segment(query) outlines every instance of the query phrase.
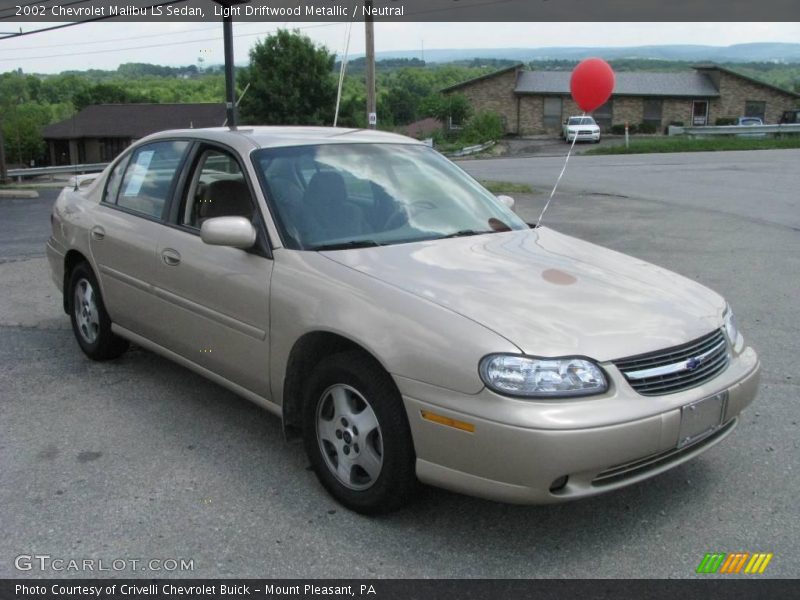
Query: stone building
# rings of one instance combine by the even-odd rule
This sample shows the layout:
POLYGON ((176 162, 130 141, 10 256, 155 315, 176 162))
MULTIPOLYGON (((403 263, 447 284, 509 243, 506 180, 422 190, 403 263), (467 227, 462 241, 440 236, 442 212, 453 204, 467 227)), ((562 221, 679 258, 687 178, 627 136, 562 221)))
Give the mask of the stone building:
POLYGON ((86 164, 109 162, 134 141, 152 133, 169 129, 194 128, 222 126, 226 118, 225 104, 219 103, 171 104, 142 104, 108 104, 88 106, 70 118, 44 127, 41 134, 48 145, 51 165, 86 164))
MULTIPOLYGON (((758 116, 766 123, 777 123, 783 112, 800 105, 800 95, 745 76, 716 65, 695 66, 692 71, 663 73, 645 72, 617 72, 614 93, 607 103, 592 113, 602 129, 607 130, 613 125, 649 123, 661 132, 672 122, 687 125, 713 125, 721 118, 734 119, 743 116, 758 116)), ((475 111, 489 110, 498 113, 503 118, 507 133, 525 135, 557 131, 569 116, 583 114, 571 98, 569 87, 571 73, 564 71, 527 71, 520 64, 445 88, 444 94, 462 93, 468 99, 475 111)))

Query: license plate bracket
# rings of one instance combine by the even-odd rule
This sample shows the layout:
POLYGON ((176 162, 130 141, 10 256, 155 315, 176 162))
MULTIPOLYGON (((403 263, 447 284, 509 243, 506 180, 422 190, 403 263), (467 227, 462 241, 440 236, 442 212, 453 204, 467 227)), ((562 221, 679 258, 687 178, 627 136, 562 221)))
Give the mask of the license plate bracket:
POLYGON ((678 448, 682 448, 692 444, 712 434, 721 427, 728 395, 727 390, 709 397, 705 398, 682 407, 681 412, 681 421, 678 440, 678 448))

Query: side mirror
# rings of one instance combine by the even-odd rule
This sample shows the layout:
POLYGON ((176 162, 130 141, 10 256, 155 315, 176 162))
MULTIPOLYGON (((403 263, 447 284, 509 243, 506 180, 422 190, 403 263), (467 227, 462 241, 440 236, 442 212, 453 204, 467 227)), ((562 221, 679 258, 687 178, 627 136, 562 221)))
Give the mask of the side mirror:
POLYGON ((515 199, 507 195, 497 195, 497 199, 509 209, 513 210, 515 205, 515 199))
POLYGON ((209 219, 203 222, 201 228, 201 238, 203 242, 210 245, 227 246, 242 249, 250 249, 256 242, 256 231, 251 222, 247 218, 239 216, 231 216, 229 217, 218 217, 209 219))

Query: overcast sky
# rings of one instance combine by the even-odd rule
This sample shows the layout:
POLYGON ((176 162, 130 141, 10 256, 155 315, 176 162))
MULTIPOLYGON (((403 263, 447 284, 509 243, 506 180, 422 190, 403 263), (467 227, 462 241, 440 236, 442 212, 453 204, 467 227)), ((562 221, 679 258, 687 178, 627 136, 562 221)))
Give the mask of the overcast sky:
MULTIPOLYGON (((800 23, 397 23, 376 23, 376 51, 431 49, 581 46, 627 46, 673 44, 695 44, 721 46, 742 43, 765 42, 798 42, 800 38, 800 23)), ((120 23, 102 22, 82 25, 24 37, 0 40, 0 72, 21 68, 26 72, 53 73, 74 69, 114 69, 122 62, 143 62, 174 66, 196 64, 203 56, 207 65, 223 63, 221 24, 177 22, 167 23, 120 23)), ((333 52, 343 53, 346 23, 299 23, 279 24, 255 22, 234 24, 236 63, 246 64, 248 50, 258 39, 282 26, 295 27, 333 52)), ((354 23, 350 45, 350 56, 364 53, 363 24, 354 23)), ((12 26, 27 31, 57 23, 17 23, 12 26)))

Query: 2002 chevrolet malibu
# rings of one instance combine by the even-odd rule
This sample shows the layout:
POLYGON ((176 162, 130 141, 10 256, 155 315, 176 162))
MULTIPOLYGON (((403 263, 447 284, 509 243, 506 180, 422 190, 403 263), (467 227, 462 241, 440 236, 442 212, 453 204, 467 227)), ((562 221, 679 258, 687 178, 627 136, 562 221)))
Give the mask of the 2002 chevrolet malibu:
POLYGON ((325 128, 257 128, 169 131, 145 138, 124 152, 87 189, 63 192, 55 204, 47 255, 80 348, 95 361, 116 358, 133 342, 181 364, 280 415, 288 435, 300 435, 320 483, 345 506, 365 514, 391 510, 408 501, 418 481, 478 496, 516 503, 545 503, 585 497, 637 482, 691 459, 726 437, 756 393, 760 361, 738 331, 730 308, 719 295, 694 282, 650 264, 541 227, 530 227, 511 210, 509 198, 496 198, 449 161, 417 141, 386 133, 325 128))

